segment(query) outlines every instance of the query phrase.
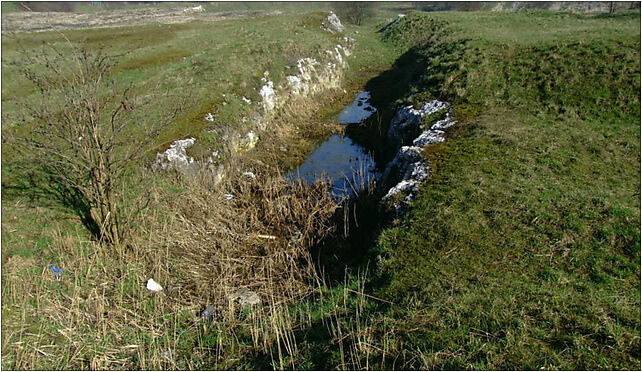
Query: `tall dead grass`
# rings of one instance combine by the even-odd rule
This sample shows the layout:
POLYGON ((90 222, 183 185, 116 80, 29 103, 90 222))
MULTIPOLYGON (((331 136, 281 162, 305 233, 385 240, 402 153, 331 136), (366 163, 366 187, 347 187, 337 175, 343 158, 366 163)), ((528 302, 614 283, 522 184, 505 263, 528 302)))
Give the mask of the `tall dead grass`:
MULTIPOLYGON (((161 183, 144 191, 151 204, 140 217, 129 245, 118 252, 109 251, 80 232, 60 231, 51 232, 52 242, 39 257, 23 262, 17 259, 2 276, 3 318, 2 367, 11 369, 238 369, 238 362, 249 355, 263 355, 273 368, 295 368, 299 345, 295 333, 311 321, 309 303, 323 285, 313 265, 310 249, 335 229, 334 213, 339 206, 329 191, 329 184, 323 180, 311 185, 281 178, 282 159, 294 148, 305 153, 310 145, 301 140, 314 130, 325 133, 333 129, 315 127, 307 123, 307 114, 271 128, 273 135, 263 134, 259 150, 226 159, 224 180, 220 181, 216 172, 207 169, 188 176, 161 177, 161 183), (260 300, 256 305, 241 305, 229 296, 242 288, 255 292, 260 300), (145 290, 145 281, 151 277, 165 287, 159 294, 145 290), (53 262, 65 268, 63 280, 55 280, 47 266, 53 262), (210 304, 215 308, 211 319, 202 319, 199 314, 210 304)), ((311 101, 299 102, 299 109, 311 101)))
POLYGON ((184 274, 176 284, 188 293, 217 306, 225 304, 230 291, 243 287, 256 292, 262 298, 275 298, 280 303, 304 294, 315 277, 309 254, 309 248, 332 230, 329 220, 337 206, 328 193, 327 182, 320 181, 310 186, 298 181, 286 181, 278 173, 257 164, 243 164, 239 162, 230 168, 223 182, 217 182, 211 177, 201 174, 198 179, 185 182, 185 193, 172 202, 171 209, 176 211, 180 223, 177 229, 172 231, 167 240, 176 264, 175 270, 184 274))

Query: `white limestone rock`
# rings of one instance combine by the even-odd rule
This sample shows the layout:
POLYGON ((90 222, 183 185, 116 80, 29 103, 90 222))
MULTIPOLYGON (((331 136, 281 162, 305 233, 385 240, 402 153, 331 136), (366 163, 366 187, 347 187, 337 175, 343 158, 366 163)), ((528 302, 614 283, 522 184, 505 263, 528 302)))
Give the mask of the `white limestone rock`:
POLYGON ((186 155, 186 149, 195 144, 195 138, 188 138, 186 139, 174 141, 166 151, 157 154, 156 166, 165 170, 173 168, 183 170, 189 167, 194 163, 194 159, 186 155))
POLYGON ((262 98, 262 103, 265 113, 269 115, 274 111, 276 104, 277 99, 276 94, 274 87, 273 82, 268 80, 266 84, 262 86, 262 87, 259 93, 262 98))
POLYGON ((393 205, 397 213, 403 213, 410 202, 414 201, 419 185, 430 177, 430 168, 428 160, 421 155, 422 147, 445 141, 445 130, 457 123, 449 111, 446 113, 446 117, 431 125, 430 129, 421 132, 421 124, 423 117, 444 110, 450 110, 449 105, 443 102, 434 100, 424 103, 420 109, 415 109, 411 105, 400 108, 391 122, 388 134, 389 141, 394 145, 399 145, 411 139, 413 146, 401 146, 394 159, 387 165, 382 178, 382 185, 385 195, 381 200, 385 202, 395 195, 401 194, 406 196, 400 202, 394 201, 393 205), (390 184, 395 184, 386 191, 390 184))
POLYGON ((330 12, 330 13, 327 17, 322 23, 322 29, 329 32, 333 34, 337 33, 342 32, 344 31, 344 27, 341 23, 338 17, 332 12, 330 12))
POLYGON ((411 138, 416 136, 418 131, 420 131, 420 125, 423 117, 449 108, 448 104, 437 100, 434 100, 424 103, 420 109, 416 109, 411 105, 401 107, 391 121, 387 135, 389 141, 393 147, 397 147, 409 141, 411 138))
POLYGON ((301 80, 298 76, 289 75, 285 77, 290 87, 291 93, 297 95, 301 94, 303 84, 301 80))
POLYGON ((418 137, 413 140, 413 146, 424 146, 432 144, 441 143, 445 141, 445 132, 441 130, 434 130, 430 129, 432 130, 425 131, 418 137))
POLYGON ((431 130, 443 130, 449 128, 455 124, 456 122, 454 118, 450 116, 449 112, 444 119, 438 121, 434 124, 431 126, 431 130))

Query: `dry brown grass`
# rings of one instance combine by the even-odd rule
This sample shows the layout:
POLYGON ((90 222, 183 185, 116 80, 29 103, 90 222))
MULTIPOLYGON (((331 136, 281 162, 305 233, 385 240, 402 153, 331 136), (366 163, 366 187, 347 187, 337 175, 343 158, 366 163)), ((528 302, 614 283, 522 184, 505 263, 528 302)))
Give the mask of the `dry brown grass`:
POLYGON ((331 230, 330 217, 337 206, 327 194, 327 184, 320 182, 311 186, 286 181, 267 167, 239 160, 230 168, 253 172, 257 178, 240 175, 241 171, 232 171, 217 185, 206 171, 197 177, 177 178, 172 182, 183 191, 170 196, 166 191, 149 190, 156 204, 141 221, 133 244, 121 252, 106 251, 99 244, 58 231, 47 253, 59 258, 60 265, 65 268, 63 280, 55 280, 46 263, 38 257, 31 259, 14 258, 3 267, 3 367, 15 369, 64 368, 81 369, 154 369, 197 368, 203 364, 225 369, 241 356, 257 351, 267 352, 276 346, 274 365, 289 366, 285 356, 296 352, 294 330, 301 321, 300 314, 292 314, 289 307, 297 300, 309 295, 317 288, 316 276, 308 248, 331 230), (244 308, 228 299, 228 295, 239 288, 247 288, 259 294, 260 304, 244 308), (144 289, 147 278, 153 278, 164 286, 163 292, 153 294, 144 289), (200 347, 202 337, 213 333, 221 336, 215 346, 200 347), (193 350, 180 349, 181 333, 195 338, 193 350), (216 307, 212 321, 202 320, 198 315, 208 304, 216 307), (177 365, 188 351, 192 360, 177 365), (248 335, 251 341, 248 346, 237 340, 248 335), (234 199, 226 200, 224 194, 234 194, 234 199))
POLYGON ((243 286, 258 293, 263 298, 291 299, 305 292, 315 275, 310 260, 308 249, 331 230, 328 220, 336 208, 335 202, 329 197, 325 182, 319 182, 311 186, 286 180, 260 164, 237 164, 219 184, 205 174, 185 182, 185 194, 172 201, 172 210, 176 211, 180 224, 167 238, 178 270, 185 274, 179 285, 184 292, 220 306, 226 305, 228 292, 243 286), (243 171, 252 171, 255 176, 242 175, 243 171), (224 195, 234 195, 229 201, 224 195))
POLYGON ((257 150, 230 156, 224 165, 226 177, 218 183, 216 171, 204 169, 196 175, 169 177, 163 174, 161 183, 144 192, 152 202, 137 222, 129 245, 117 251, 108 250, 85 236, 81 228, 74 233, 61 223, 40 235, 51 236, 51 242, 40 255, 22 262, 18 258, 2 276, 3 314, 2 367, 12 369, 165 369, 238 368, 238 361, 250 355, 269 355, 275 368, 294 368, 292 356, 297 354, 296 330, 309 323, 310 312, 291 307, 319 291, 319 280, 308 249, 334 230, 332 216, 339 205, 329 196, 327 183, 319 182, 311 186, 283 179, 279 171, 285 169, 283 159, 292 157, 292 149, 303 154, 311 149, 314 141, 337 129, 315 124, 313 113, 318 106, 312 99, 302 99, 285 106, 262 136, 257 150), (258 305, 244 307, 229 300, 229 295, 240 288, 246 288, 258 294, 261 301, 258 305), (165 288, 155 295, 145 289, 145 281, 151 277, 165 288), (49 266, 53 262, 65 268, 63 280, 55 280, 49 266), (199 315, 207 305, 215 306, 214 317, 206 322, 199 315), (241 174, 252 171, 256 178, 241 174), (235 196, 230 200, 225 198, 226 193, 235 196), (285 144, 287 152, 279 151, 285 144))

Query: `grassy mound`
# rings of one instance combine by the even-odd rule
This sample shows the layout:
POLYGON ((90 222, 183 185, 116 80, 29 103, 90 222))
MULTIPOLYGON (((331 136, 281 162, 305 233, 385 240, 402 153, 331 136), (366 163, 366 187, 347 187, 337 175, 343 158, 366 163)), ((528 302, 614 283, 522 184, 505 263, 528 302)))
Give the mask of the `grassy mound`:
POLYGON ((417 43, 409 52, 426 57, 426 61, 443 60, 457 52, 457 66, 440 78, 444 69, 429 63, 417 85, 441 80, 445 84, 424 94, 452 99, 460 121, 445 144, 428 155, 438 165, 433 179, 425 186, 411 213, 394 227, 384 231, 377 246, 381 256, 380 286, 374 293, 396 303, 379 323, 391 322, 397 350, 418 350, 403 362, 404 368, 473 369, 632 369, 640 367, 640 71, 639 12, 606 19, 598 16, 570 16, 541 12, 510 14, 450 14, 409 16, 388 32, 387 36, 417 43), (451 43, 436 44, 423 41, 413 26, 430 29, 447 21, 451 43), (549 28, 536 37, 530 32, 520 34, 523 24, 546 24, 549 28), (447 49, 458 40, 467 40, 465 52, 447 49), (518 41, 499 38, 496 27, 518 41))

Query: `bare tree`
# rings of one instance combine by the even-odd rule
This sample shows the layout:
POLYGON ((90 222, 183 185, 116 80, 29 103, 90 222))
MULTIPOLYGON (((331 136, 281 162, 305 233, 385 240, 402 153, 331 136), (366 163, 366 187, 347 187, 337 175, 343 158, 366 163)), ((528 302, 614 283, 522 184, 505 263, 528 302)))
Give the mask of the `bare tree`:
POLYGON ((363 22, 365 20, 373 15, 373 9, 375 4, 372 2, 356 1, 354 2, 339 2, 334 4, 336 13, 341 19, 345 19, 349 23, 357 25, 361 25, 363 22))
POLYGON ((26 134, 14 137, 16 143, 36 154, 35 158, 54 182, 65 190, 65 195, 79 199, 86 207, 87 215, 83 217, 96 227, 96 234, 99 239, 111 245, 121 245, 128 228, 123 202, 125 176, 143 155, 152 149, 152 140, 163 126, 169 123, 183 107, 180 103, 163 115, 153 115, 147 110, 155 96, 147 94, 145 98, 132 94, 132 85, 120 86, 108 76, 117 59, 100 51, 95 53, 73 47, 71 53, 65 53, 53 47, 44 46, 41 53, 24 55, 22 60, 13 62, 27 79, 34 83, 40 93, 34 102, 23 102, 26 134))

